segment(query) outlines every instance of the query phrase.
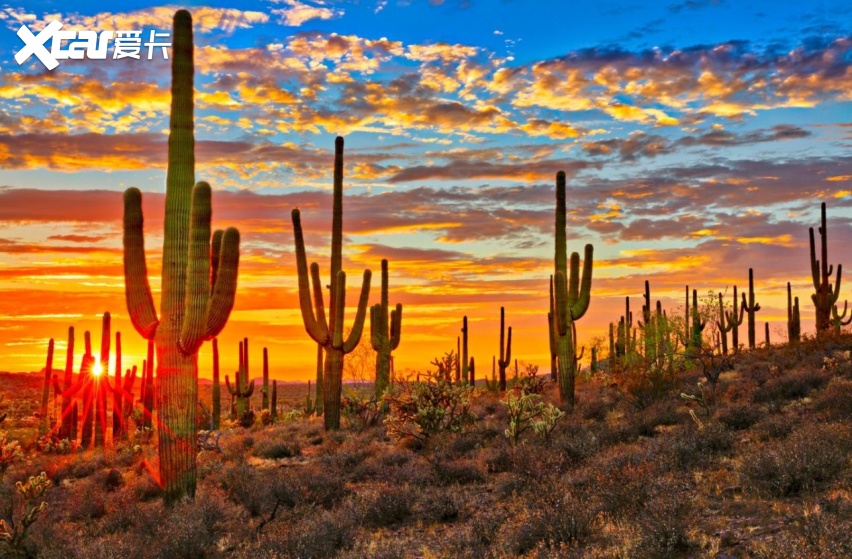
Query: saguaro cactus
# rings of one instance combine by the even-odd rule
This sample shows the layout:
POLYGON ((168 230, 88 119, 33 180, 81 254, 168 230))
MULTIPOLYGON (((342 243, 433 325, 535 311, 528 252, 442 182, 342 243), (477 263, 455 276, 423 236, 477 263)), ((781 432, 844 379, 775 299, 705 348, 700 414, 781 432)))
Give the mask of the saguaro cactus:
POLYGON ((791 283, 787 282, 787 320, 788 342, 796 342, 800 341, 801 337, 800 310, 798 297, 792 298, 791 283))
POLYGON ((262 401, 261 410, 269 409, 269 371, 268 352, 268 348, 264 347, 263 350, 263 372, 262 381, 263 385, 262 390, 262 401))
POLYGON ((180 9, 174 17, 170 127, 167 170, 160 317, 156 312, 148 279, 144 245, 141 194, 137 188, 128 189, 124 196, 124 263, 127 306, 132 323, 142 337, 155 342, 157 353, 159 472, 166 502, 171 503, 185 495, 194 496, 196 485, 196 407, 198 392, 198 350, 204 341, 214 338, 225 326, 234 302, 239 256, 239 232, 233 228, 214 232, 211 251, 211 187, 205 182, 194 183, 193 83, 194 79, 192 21, 189 12, 180 9))
MULTIPOLYGON (((719 308, 719 320, 716 321, 720 336, 721 348, 721 352, 724 356, 728 354, 727 333, 733 330, 736 325, 728 319, 728 315, 724 308, 723 295, 720 291, 718 294, 719 308)), ((736 305, 736 297, 734 300, 736 305)))
MULTIPOLYGON (((555 327, 555 310, 554 283, 553 274, 550 277, 550 304, 549 311, 547 316, 548 320, 548 330, 550 361, 550 368, 551 380, 558 381, 557 342, 555 327)), ((612 338, 612 332, 610 334, 612 338)))
POLYGON ((325 349, 325 360, 323 384, 324 421, 326 430, 340 429, 340 409, 344 355, 353 351, 360 341, 368 304, 371 274, 370 270, 364 270, 361 293, 354 322, 348 337, 344 340, 343 334, 346 282, 346 275, 342 268, 342 233, 343 155, 344 141, 342 137, 337 137, 335 143, 331 264, 331 283, 329 307, 329 321, 326 318, 318 264, 312 262, 309 273, 299 209, 292 210, 296 253, 300 307, 305 328, 311 338, 325 349), (313 306, 312 302, 310 283, 313 283, 313 306))
POLYGON ((220 372, 219 360, 218 341, 216 337, 212 341, 213 363, 212 381, 211 430, 218 430, 221 426, 221 395, 220 372))
POLYGON ((738 336, 739 326, 743 323, 745 308, 741 306, 738 313, 738 306, 739 302, 737 294, 737 286, 733 286, 733 306, 732 311, 725 313, 728 324, 732 326, 731 332, 732 346, 733 353, 737 353, 739 350, 739 341, 738 336))
POLYGON ((844 302, 844 309, 842 313, 839 313, 837 305, 832 306, 832 322, 835 332, 839 334, 842 326, 847 326, 852 323, 852 314, 850 314, 848 319, 846 318, 848 309, 848 302, 844 302))
POLYGON ((592 274, 593 246, 589 243, 585 247, 582 281, 580 277, 580 258, 577 252, 572 253, 570 259, 570 275, 568 265, 566 229, 566 175, 561 171, 556 175, 555 258, 555 322, 554 327, 557 337, 560 397, 569 410, 573 410, 574 400, 575 355, 576 347, 573 324, 583 317, 588 308, 590 301, 592 274))
POLYGON ((51 429, 50 420, 48 409, 50 384, 52 375, 54 351, 54 338, 49 339, 43 388, 42 403, 40 410, 41 415, 40 428, 40 434, 44 435, 51 429))
POLYGON ((500 356, 497 362, 499 369, 499 391, 505 391, 507 387, 506 376, 506 368, 511 364, 512 327, 508 327, 508 340, 504 339, 505 331, 505 312, 504 307, 501 307, 500 330, 500 356))
POLYGON ((76 404, 73 399, 73 393, 71 389, 73 384, 74 334, 74 328, 69 326, 66 354, 66 363, 63 380, 61 427, 59 433, 60 439, 68 438, 69 440, 76 441, 77 436, 76 427, 73 422, 72 409, 76 404))
POLYGON ((833 272, 833 266, 828 265, 827 258, 827 240, 826 203, 821 203, 821 225, 819 229, 821 244, 821 258, 817 259, 816 254, 814 232, 813 228, 809 228, 810 252, 810 259, 813 282, 815 292, 811 297, 816 309, 816 333, 819 334, 828 330, 831 326, 831 317, 832 307, 836 305, 839 297, 842 271, 842 265, 838 264, 836 274, 834 288, 831 284, 831 276, 833 272))
POLYGON ((465 382, 470 383, 468 347, 468 319, 466 315, 463 318, 463 326, 461 330, 462 334, 461 375, 465 382))
POLYGON ((388 281, 388 261, 384 258, 381 263, 381 302, 371 307, 371 345, 376 354, 376 368, 375 389, 376 397, 380 398, 390 384, 390 368, 391 352, 397 349, 401 339, 402 304, 398 303, 395 309, 389 312, 388 281))
POLYGON ((324 407, 323 400, 323 382, 324 360, 324 351, 323 346, 317 344, 316 382, 315 390, 316 394, 315 396, 314 413, 318 416, 322 416, 324 407))
POLYGON ((753 277, 753 269, 749 268, 749 282, 748 299, 746 299, 746 294, 742 293, 742 305, 743 309, 748 316, 748 334, 749 348, 753 350, 756 346, 756 328, 755 313, 760 310, 760 306, 755 300, 753 277))
POLYGON ((232 419, 242 422, 245 426, 249 426, 253 421, 253 416, 250 404, 250 399, 254 391, 254 379, 250 380, 248 346, 248 339, 246 337, 244 341, 239 343, 239 367, 236 373, 233 387, 227 374, 225 377, 227 389, 235 401, 235 415, 232 419))
POLYGON ((706 321, 702 321, 701 318, 698 307, 697 296, 697 290, 693 289, 692 298, 693 298, 692 307, 692 318, 691 335, 689 341, 690 352, 701 353, 703 341, 702 337, 702 333, 706 325, 706 321))

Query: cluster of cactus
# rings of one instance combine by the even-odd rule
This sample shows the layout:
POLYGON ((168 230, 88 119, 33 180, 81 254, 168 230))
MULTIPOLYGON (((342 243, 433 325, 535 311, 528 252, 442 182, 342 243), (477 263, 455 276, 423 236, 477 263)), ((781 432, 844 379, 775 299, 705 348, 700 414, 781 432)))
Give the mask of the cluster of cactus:
POLYGON ((556 177, 555 256, 553 329, 556 339, 559 386, 560 399, 571 411, 574 405, 574 389, 576 369, 576 333, 574 324, 584 316, 590 303, 592 274, 593 248, 591 244, 586 244, 582 276, 580 278, 580 255, 575 252, 571 254, 569 270, 567 253, 566 216, 566 175, 561 170, 556 177))
POLYGON ((167 504, 187 495, 194 496, 196 487, 196 406, 198 399, 198 351, 204 341, 213 339, 224 328, 234 303, 239 257, 239 232, 234 228, 213 232, 211 241, 211 187, 205 182, 194 183, 194 73, 192 19, 185 9, 175 13, 172 40, 172 76, 165 206, 161 302, 159 318, 154 306, 145 257, 141 192, 135 188, 128 189, 124 196, 124 255, 125 289, 128 313, 135 328, 142 337, 155 342, 158 360, 158 414, 159 475, 167 504))
POLYGON ((250 400, 255 387, 253 378, 250 381, 249 362, 249 348, 248 337, 239 343, 239 367, 235 374, 235 381, 232 386, 228 375, 225 376, 226 387, 232 398, 231 417, 232 421, 238 421, 245 427, 251 426, 254 422, 254 411, 251 406, 250 400))
POLYGON ((324 349, 323 393, 324 423, 327 430, 340 429, 340 411, 344 355, 353 351, 360 341, 368 304, 371 274, 370 270, 364 271, 361 293, 353 326, 345 340, 343 322, 345 305, 346 275, 342 268, 343 153, 344 141, 342 137, 337 137, 335 143, 333 186, 332 240, 330 270, 331 274, 329 308, 329 317, 327 321, 323 299, 323 294, 318 265, 312 262, 309 272, 299 209, 293 209, 292 214, 296 252, 300 309, 306 330, 312 339, 324 349))
POLYGON ((380 399, 390 384, 390 372, 391 352, 397 349, 401 336, 402 312, 402 304, 398 303, 394 310, 389 311, 388 282, 388 261, 384 258, 381 262, 381 295, 380 302, 371 307, 371 345, 376 354, 376 363, 375 390, 376 398, 380 399))
POLYGON ((738 312, 738 306, 737 287, 733 286, 733 306, 731 311, 726 311, 724 307, 723 296, 720 292, 718 296, 719 300, 719 319, 717 322, 717 327, 720 334, 720 342, 722 354, 728 355, 727 333, 731 331, 731 348, 734 353, 739 352, 739 340, 738 336, 739 328, 744 319, 745 306, 741 306, 738 312))

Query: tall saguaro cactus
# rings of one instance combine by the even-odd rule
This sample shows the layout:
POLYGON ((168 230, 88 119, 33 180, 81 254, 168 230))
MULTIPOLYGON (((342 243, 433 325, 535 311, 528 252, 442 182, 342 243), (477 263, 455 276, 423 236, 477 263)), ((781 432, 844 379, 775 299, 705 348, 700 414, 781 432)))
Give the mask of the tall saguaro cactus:
POLYGON ((753 276, 753 269, 749 268, 749 279, 748 300, 745 293, 742 294, 742 306, 748 317, 748 340, 750 349, 756 349, 756 328, 755 313, 761 309, 760 304, 756 303, 755 298, 753 276))
POLYGON ((159 472, 166 502, 171 503, 186 495, 194 496, 196 485, 196 405, 198 397, 198 351, 204 341, 214 338, 225 326, 235 299, 239 253, 239 232, 234 228, 214 232, 211 251, 211 187, 205 182, 194 183, 194 78, 192 20, 188 11, 180 10, 174 15, 170 128, 168 151, 160 314, 158 319, 150 289, 145 258, 141 193, 137 188, 128 189, 124 196, 124 262, 127 306, 132 323, 142 337, 155 342, 157 353, 157 383, 159 462, 159 472))
POLYGON ((497 362, 499 369, 499 391, 505 391, 507 387, 506 378, 506 370, 511 363, 512 327, 508 327, 508 339, 504 339, 505 331, 505 312, 504 307, 501 307, 500 330, 500 356, 497 362))
POLYGON ((725 312, 728 324, 732 326, 731 332, 732 336, 732 349, 733 353, 738 353, 739 349, 739 339, 738 335, 739 331, 739 326, 743 323, 745 307, 740 307, 738 313, 738 306, 739 302, 737 294, 737 286, 735 285, 733 289, 733 307, 731 312, 725 312))
MULTIPOLYGON (((727 355, 728 353, 727 333, 733 330, 735 326, 733 322, 729 320, 728 315, 724 308, 723 295, 720 291, 718 294, 719 308, 719 318, 716 322, 719 331, 721 343, 721 351, 723 355, 727 355)), ((736 297, 734 300, 736 305, 736 297)))
MULTIPOLYGON (((555 330, 555 310, 554 283, 553 274, 550 277, 550 291, 549 296, 550 302, 549 311, 547 316, 548 322, 548 333, 550 360, 550 372, 551 380, 556 381, 558 380, 557 344, 555 330)), ((612 328, 610 328, 610 339, 612 339, 612 328)))
POLYGON ((791 283, 787 282, 787 320, 788 342, 796 342, 800 341, 801 337, 800 310, 798 297, 793 298, 791 288, 791 283))
POLYGON ((810 252, 810 259, 813 282, 815 293, 811 295, 816 311, 816 334, 828 331, 832 324, 832 309, 837 303, 839 297, 842 271, 842 265, 838 263, 835 279, 835 284, 832 289, 831 276, 834 268, 827 263, 827 240, 826 203, 821 203, 821 225, 818 229, 821 241, 821 258, 817 259, 816 254, 814 232, 813 228, 809 228, 810 252))
POLYGON ((306 330, 313 340, 324 348, 325 354, 323 389, 324 423, 326 430, 340 429, 340 409, 344 355, 353 351, 360 341, 368 305, 371 274, 370 270, 364 271, 360 297, 354 322, 348 336, 344 340, 343 331, 346 283, 346 275, 342 268, 343 153, 344 141, 342 137, 336 137, 333 182, 333 206, 331 264, 331 282, 329 305, 329 319, 326 318, 318 264, 312 262, 309 273, 299 209, 293 209, 292 214, 296 251, 300 308, 306 330), (312 305, 311 282, 313 286, 313 301, 312 305))
POLYGON ((244 341, 239 343, 239 367, 236 373, 234 386, 232 386, 228 375, 225 376, 226 388, 235 400, 235 415, 232 419, 239 421, 246 426, 250 426, 254 418, 250 404, 250 399, 254 391, 254 379, 250 380, 249 365, 249 348, 248 339, 246 337, 244 341))
POLYGON ((463 326, 461 330, 462 334, 461 375, 465 383, 469 383, 469 365, 468 342, 468 336, 469 332, 468 327, 468 318, 465 314, 463 318, 463 326))
POLYGON ((590 302, 592 274, 593 246, 589 243, 585 247, 585 252, 582 276, 582 281, 580 275, 580 258, 577 252, 572 253, 570 259, 570 275, 568 266, 566 228, 566 175, 561 171, 556 174, 555 257, 555 322, 554 327, 557 338, 560 397, 569 410, 573 410, 574 400, 574 382, 576 363, 575 357, 576 345, 574 338, 574 322, 582 318, 587 310, 590 302))
POLYGON ((391 352, 397 349, 401 339, 402 304, 398 303, 395 309, 389 312, 388 281, 388 261, 384 258, 381 263, 381 302, 371 307, 371 345, 376 354, 376 368, 375 391, 377 398, 380 398, 390 384, 390 368, 391 352))

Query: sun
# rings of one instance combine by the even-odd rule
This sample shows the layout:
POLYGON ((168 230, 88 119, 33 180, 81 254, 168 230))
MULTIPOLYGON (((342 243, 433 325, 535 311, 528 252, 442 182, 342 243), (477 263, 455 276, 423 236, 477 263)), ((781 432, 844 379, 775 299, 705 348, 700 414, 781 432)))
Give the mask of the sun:
POLYGON ((103 371, 103 369, 102 365, 100 361, 96 361, 93 367, 92 372, 95 377, 100 377, 103 371))

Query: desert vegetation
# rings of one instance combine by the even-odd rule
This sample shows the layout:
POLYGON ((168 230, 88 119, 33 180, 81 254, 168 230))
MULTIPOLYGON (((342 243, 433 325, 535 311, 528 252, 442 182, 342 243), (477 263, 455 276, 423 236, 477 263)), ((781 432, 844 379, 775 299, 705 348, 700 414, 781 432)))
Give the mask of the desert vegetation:
POLYGON ((759 285, 751 268, 741 298, 686 287, 682 308, 664 310, 645 281, 641 318, 634 319, 627 296, 623 315, 609 325, 609 339, 588 348, 589 365, 584 368, 576 330, 593 296, 593 245, 569 255, 566 228, 566 174, 556 174, 554 274, 549 278, 549 378, 538 374, 538 364, 512 362, 512 329, 501 306, 499 347, 489 379, 469 351, 467 315, 454 348, 417 371, 395 373, 392 354, 402 344, 402 305, 390 306, 390 263, 381 260, 380 302, 370 307, 371 270, 365 270, 352 327, 344 327, 346 274, 342 269, 344 139, 336 138, 333 165, 333 211, 329 286, 323 286, 318 263, 308 264, 299 208, 292 211, 300 309, 305 329, 317 347, 316 380, 305 387, 269 382, 269 355, 264 347, 260 389, 251 375, 248 337, 239 344, 239 369, 221 391, 217 334, 225 327, 237 293, 239 234, 235 229, 211 232, 210 186, 194 178, 192 27, 188 12, 176 13, 161 313, 155 311, 145 260, 140 192, 132 188, 125 193, 124 236, 127 310, 137 333, 149 342, 136 396, 137 368, 121 369, 121 333, 112 334, 109 313, 104 315, 99 359, 94 356, 89 331, 75 381, 74 329, 70 327, 63 381, 53 374, 54 340, 49 341, 43 377, 4 378, 0 443, 0 556, 61 558, 479 558, 852 557, 852 335, 842 330, 852 320, 838 310, 842 268, 829 265, 826 206, 822 203, 819 258, 813 228, 809 234, 817 333, 802 335, 799 302, 788 287, 788 343, 758 343, 759 285), (369 309, 369 350, 375 353, 375 376, 361 388, 344 387, 344 361, 360 347, 369 309), (199 381, 197 353, 204 341, 213 343, 213 382, 199 381), (116 367, 112 382, 104 369, 114 348, 116 367))

